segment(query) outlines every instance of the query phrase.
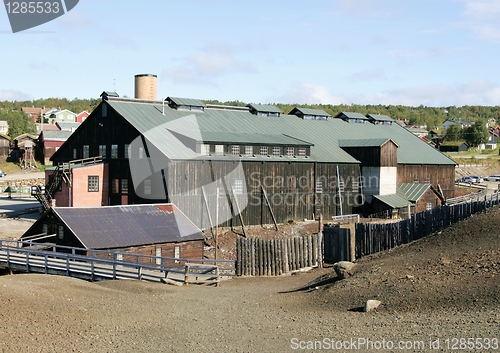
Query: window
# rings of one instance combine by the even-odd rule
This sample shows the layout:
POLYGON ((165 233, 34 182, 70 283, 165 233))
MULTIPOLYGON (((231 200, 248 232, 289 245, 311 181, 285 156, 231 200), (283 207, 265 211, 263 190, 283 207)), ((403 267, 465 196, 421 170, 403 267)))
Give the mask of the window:
POLYGON ((294 147, 287 147, 287 156, 290 157, 294 157, 295 153, 295 151, 294 147))
POLYGON ((112 145, 111 146, 111 158, 118 158, 118 145, 114 144, 112 145))
POLYGON ((130 144, 125 144, 124 147, 124 158, 129 158, 130 154, 129 150, 130 148, 130 144))
POLYGON ((201 149, 200 151, 202 155, 210 155, 210 145, 208 144, 203 144, 201 145, 201 149))
POLYGON ((339 192, 344 192, 345 190, 345 185, 344 181, 340 178, 338 181, 338 186, 339 192))
POLYGON ((119 179, 112 179, 111 188, 111 193, 113 193, 115 194, 119 192, 119 179))
POLYGON ((60 225, 58 227, 58 238, 60 239, 64 239, 64 226, 60 225))
POLYGON ((121 192, 124 193, 128 193, 128 179, 121 179, 121 192))
POLYGON ((261 146, 260 149, 260 155, 267 156, 268 154, 268 147, 266 146, 261 146))
POLYGON ((162 263, 161 255, 162 257, 162 251, 161 247, 156 247, 155 250, 155 255, 156 257, 155 262, 157 265, 161 265, 162 263))
POLYGON ((145 180, 144 181, 144 194, 147 195, 151 195, 151 180, 147 179, 145 180))
POLYGON ((107 105, 108 104, 104 103, 102 105, 102 117, 107 117, 107 105))
POLYGON ((353 192, 359 192, 359 181, 354 179, 353 179, 351 183, 351 187, 353 192))
POLYGON ((323 191, 322 185, 322 181, 320 180, 316 180, 315 191, 317 193, 322 193, 323 191))
MULTIPOLYGON (((175 246, 174 249, 174 258, 178 259, 179 257, 180 259, 180 246, 175 246)), ((176 263, 179 263, 179 260, 175 260, 176 263)))
POLYGON ((224 155, 224 145, 215 145, 215 151, 216 155, 224 155))
POLYGON ((253 155, 253 146, 245 146, 245 155, 248 155, 246 156, 251 155, 249 156, 253 155))
POLYGON ((430 184, 430 177, 426 177, 425 182, 425 184, 430 184))
POLYGON ((302 147, 299 147, 298 151, 298 155, 301 157, 305 157, 306 155, 306 148, 302 147))
POLYGON ((98 192, 99 190, 99 176, 88 176, 88 192, 98 192))
POLYGON ((99 145, 99 156, 101 156, 104 160, 106 157, 106 145, 99 145))
POLYGON ((231 147, 231 151, 233 155, 239 155, 240 153, 240 146, 238 145, 232 145, 231 147))
POLYGON ((241 179, 235 179, 234 182, 234 192, 239 195, 243 194, 243 180, 241 179))
POLYGON ((144 149, 143 147, 139 147, 138 154, 138 158, 142 158, 140 159, 144 158, 144 149))
POLYGON ((48 224, 44 223, 42 226, 42 233, 46 235, 48 234, 48 224))
POLYGON ((73 159, 77 159, 77 149, 75 148, 73 148, 73 159))
POLYGON ((83 148, 83 159, 88 158, 89 158, 89 145, 84 145, 83 148))
POLYGON ((419 179, 416 177, 415 176, 413 183, 418 184, 419 183, 419 179))
POLYGON ((279 147, 273 147, 273 152, 272 150, 273 156, 279 156, 281 153, 281 148, 279 147))
POLYGON ((432 210, 432 203, 427 203, 426 206, 426 211, 432 210))

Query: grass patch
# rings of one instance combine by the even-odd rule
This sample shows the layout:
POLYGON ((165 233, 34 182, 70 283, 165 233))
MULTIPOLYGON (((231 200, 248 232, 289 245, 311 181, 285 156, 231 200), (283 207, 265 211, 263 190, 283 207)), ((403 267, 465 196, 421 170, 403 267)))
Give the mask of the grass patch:
POLYGON ((17 164, 10 162, 4 162, 0 163, 0 170, 8 174, 8 175, 11 174, 22 172, 22 170, 17 164))

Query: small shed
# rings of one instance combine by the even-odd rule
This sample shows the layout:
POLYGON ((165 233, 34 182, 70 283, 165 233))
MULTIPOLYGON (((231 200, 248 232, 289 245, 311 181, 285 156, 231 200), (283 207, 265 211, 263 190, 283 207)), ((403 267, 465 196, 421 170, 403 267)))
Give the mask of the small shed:
POLYGON ((433 187, 429 184, 407 183, 397 184, 397 191, 402 195, 404 195, 406 199, 412 203, 413 207, 413 212, 419 213, 433 208, 442 204, 443 199, 433 187))
POLYGON ((465 142, 461 142, 449 141, 447 142, 443 142, 440 146, 440 151, 443 152, 466 152, 469 147, 465 142))
POLYGON ((51 243, 62 246, 67 246, 93 250, 106 250, 145 255, 195 259, 203 258, 204 237, 200 230, 173 204, 160 204, 128 205, 95 207, 52 207, 41 216, 25 233, 20 239, 44 243, 51 243))

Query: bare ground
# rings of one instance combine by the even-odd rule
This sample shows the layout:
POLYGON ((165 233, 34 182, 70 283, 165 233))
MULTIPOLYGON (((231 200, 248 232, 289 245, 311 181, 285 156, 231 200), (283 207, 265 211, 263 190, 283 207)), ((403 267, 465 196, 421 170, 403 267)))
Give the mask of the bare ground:
POLYGON ((500 228, 500 209, 493 209, 484 214, 474 216, 443 232, 402 247, 359 260, 359 272, 351 278, 339 281, 330 267, 281 278, 239 278, 225 282, 219 288, 198 286, 176 287, 161 284, 132 281, 113 281, 94 283, 64 277, 20 274, 0 276, 0 352, 7 352, 195 352, 277 352, 292 351, 294 342, 330 338, 344 340, 366 337, 372 340, 401 341, 424 341, 428 352, 429 339, 439 339, 443 349, 447 338, 500 338, 500 228), (357 311, 367 299, 378 299, 383 303, 376 312, 364 313, 357 311))

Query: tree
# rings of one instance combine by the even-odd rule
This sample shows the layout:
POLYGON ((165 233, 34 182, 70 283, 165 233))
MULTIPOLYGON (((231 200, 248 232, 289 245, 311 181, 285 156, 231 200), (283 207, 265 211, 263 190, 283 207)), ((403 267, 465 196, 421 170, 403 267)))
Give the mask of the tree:
POLYGON ((461 124, 457 123, 453 124, 451 124, 446 131, 445 137, 447 141, 459 141, 463 140, 463 132, 461 124))
POLYGON ((470 146, 477 146, 480 144, 487 143, 489 138, 489 133, 485 121, 481 120, 477 120, 472 126, 467 127, 464 131, 464 139, 466 143, 470 146))
POLYGON ((9 111, 4 113, 0 113, 0 120, 6 120, 9 126, 8 135, 13 138, 18 136, 24 133, 28 133, 35 134, 36 132, 36 127, 31 117, 20 111, 9 111))

